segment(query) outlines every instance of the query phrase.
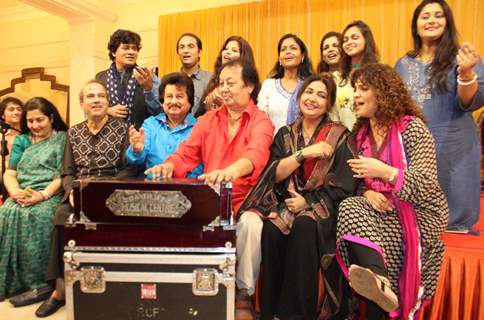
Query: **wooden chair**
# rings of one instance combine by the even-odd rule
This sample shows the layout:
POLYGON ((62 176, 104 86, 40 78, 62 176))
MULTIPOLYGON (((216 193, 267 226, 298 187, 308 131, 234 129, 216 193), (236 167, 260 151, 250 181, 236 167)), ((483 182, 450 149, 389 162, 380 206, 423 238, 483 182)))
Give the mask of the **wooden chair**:
POLYGON ((12 79, 10 87, 0 90, 0 100, 8 96, 13 96, 24 102, 33 97, 38 96, 44 97, 53 103, 57 108, 64 121, 69 124, 69 86, 57 83, 56 76, 45 74, 45 68, 40 67, 22 69, 20 77, 12 79))

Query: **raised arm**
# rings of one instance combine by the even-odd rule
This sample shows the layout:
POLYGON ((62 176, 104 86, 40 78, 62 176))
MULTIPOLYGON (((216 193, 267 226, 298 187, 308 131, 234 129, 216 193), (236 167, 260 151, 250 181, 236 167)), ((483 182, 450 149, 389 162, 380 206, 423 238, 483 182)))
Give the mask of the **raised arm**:
POLYGON ((472 111, 484 105, 484 67, 475 47, 468 43, 464 43, 459 50, 457 57, 458 68, 457 69, 458 74, 457 77, 457 92, 459 101, 462 108, 467 111, 472 111))

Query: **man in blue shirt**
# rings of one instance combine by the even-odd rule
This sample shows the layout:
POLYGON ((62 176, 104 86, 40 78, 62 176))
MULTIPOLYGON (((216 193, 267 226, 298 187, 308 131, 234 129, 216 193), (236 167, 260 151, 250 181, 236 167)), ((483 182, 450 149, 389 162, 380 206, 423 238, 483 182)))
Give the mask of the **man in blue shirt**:
MULTIPOLYGON (((142 127, 138 130, 132 125, 129 130, 129 139, 130 145, 126 152, 126 159, 129 164, 138 165, 144 165, 146 169, 162 163, 170 155, 177 149, 179 144, 189 137, 196 120, 190 111, 194 102, 194 86, 192 81, 184 72, 174 72, 166 75, 162 80, 159 90, 160 100, 162 104, 163 112, 155 116, 151 116, 144 121, 142 127)), ((191 171, 186 177, 195 178, 203 173, 203 164, 191 171)))

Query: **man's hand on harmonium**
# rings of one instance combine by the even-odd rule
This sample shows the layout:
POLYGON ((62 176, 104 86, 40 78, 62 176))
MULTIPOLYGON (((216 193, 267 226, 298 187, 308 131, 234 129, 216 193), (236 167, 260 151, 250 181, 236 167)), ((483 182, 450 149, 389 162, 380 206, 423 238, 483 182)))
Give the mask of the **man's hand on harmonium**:
POLYGON ((174 163, 168 162, 167 163, 156 165, 153 167, 148 169, 144 172, 147 177, 150 173, 152 175, 152 179, 167 179, 172 178, 173 174, 174 167, 174 163))

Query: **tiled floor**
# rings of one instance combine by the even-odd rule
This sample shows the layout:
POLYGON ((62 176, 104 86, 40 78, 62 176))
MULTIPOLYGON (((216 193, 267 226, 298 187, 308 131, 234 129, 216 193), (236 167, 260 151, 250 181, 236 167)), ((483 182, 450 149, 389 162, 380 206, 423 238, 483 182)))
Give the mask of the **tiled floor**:
MULTIPOLYGON (((36 317, 34 313, 38 307, 42 303, 36 303, 38 304, 23 307, 15 308, 6 300, 0 303, 0 320, 37 320, 42 319, 36 317)), ((50 320, 66 320, 66 314, 65 307, 60 308, 55 314, 43 319, 50 320)))

